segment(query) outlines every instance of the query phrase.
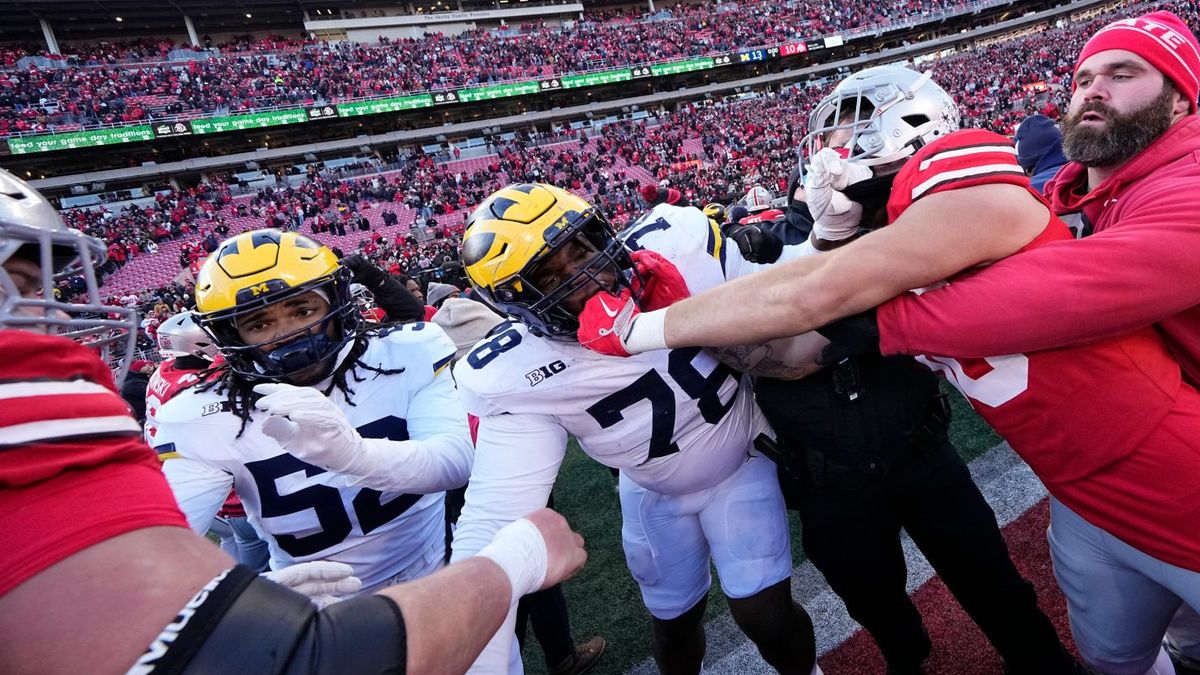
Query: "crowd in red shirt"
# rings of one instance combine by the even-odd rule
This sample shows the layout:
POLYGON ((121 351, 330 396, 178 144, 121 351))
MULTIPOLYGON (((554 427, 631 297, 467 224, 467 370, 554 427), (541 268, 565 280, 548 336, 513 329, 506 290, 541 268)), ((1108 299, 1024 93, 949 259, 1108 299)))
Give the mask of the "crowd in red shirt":
POLYGON ((152 118, 339 101, 493 83, 712 54, 906 21, 966 6, 968 0, 897 0, 887 3, 820 0, 784 4, 760 1, 735 4, 679 6, 635 19, 623 14, 590 16, 568 27, 548 26, 513 33, 476 29, 454 36, 430 33, 419 39, 382 39, 374 44, 274 38, 226 44, 207 59, 182 62, 162 61, 174 44, 150 40, 69 47, 74 56, 55 59, 70 65, 64 68, 18 67, 21 50, 0 51, 0 118, 0 135, 33 131, 63 131, 87 124, 135 122, 152 118))
MULTIPOLYGON (((233 201, 228 185, 217 183, 159 195, 153 204, 110 211, 103 208, 63 212, 68 224, 104 239, 111 248, 106 273, 153 249, 156 242, 177 236, 191 239, 179 254, 181 268, 204 258, 230 230, 227 219, 245 215, 260 226, 339 234, 372 228, 361 213, 365 204, 382 204, 384 225, 399 224, 401 205, 413 210, 412 223, 431 226, 441 239, 422 245, 403 234, 390 241, 376 233, 363 252, 394 274, 415 276, 455 256, 454 245, 469 209, 499 187, 512 182, 550 182, 589 196, 619 227, 646 208, 638 190, 642 182, 630 174, 634 166, 683 193, 692 204, 735 201, 756 183, 780 195, 797 163, 796 152, 812 106, 830 85, 813 88, 790 87, 781 93, 719 103, 699 102, 653 120, 607 124, 592 136, 569 128, 554 137, 520 132, 513 140, 491 144, 487 164, 472 171, 455 170, 452 156, 439 159, 416 151, 385 166, 386 173, 344 180, 337 171, 313 171, 297 187, 283 183, 260 189, 248 200, 233 201)), ((1086 37, 1114 16, 1109 15, 1084 25, 1052 30, 924 64, 944 88, 958 96, 965 127, 989 129, 1009 136, 1025 115, 1038 111, 1055 119, 1065 107, 1072 59, 1086 37)), ((1181 5, 1173 8, 1194 25, 1200 18, 1200 11, 1181 5)))

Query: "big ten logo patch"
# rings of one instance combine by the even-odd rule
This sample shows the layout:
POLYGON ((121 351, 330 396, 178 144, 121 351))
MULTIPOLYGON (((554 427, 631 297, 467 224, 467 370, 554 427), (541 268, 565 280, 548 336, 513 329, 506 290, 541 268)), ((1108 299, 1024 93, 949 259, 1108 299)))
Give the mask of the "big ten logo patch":
POLYGON ((531 387, 536 385, 568 368, 563 361, 559 360, 538 368, 532 371, 528 372, 525 376, 529 382, 531 387))
POLYGON ((204 404, 201 409, 201 416, 207 416, 224 412, 228 412, 232 409, 227 401, 218 401, 204 404))

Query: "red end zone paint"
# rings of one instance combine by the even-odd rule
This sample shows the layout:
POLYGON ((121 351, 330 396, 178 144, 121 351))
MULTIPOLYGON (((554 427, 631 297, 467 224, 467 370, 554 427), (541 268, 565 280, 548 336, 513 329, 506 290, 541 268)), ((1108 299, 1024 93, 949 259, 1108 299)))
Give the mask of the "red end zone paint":
MULTIPOLYGON (((981 632, 965 613, 939 578, 935 577, 911 594, 933 642, 933 650, 924 668, 927 675, 1003 675, 1000 658, 981 632)), ((1002 529, 1011 556, 1022 575, 1035 585, 1040 605, 1054 624, 1063 642, 1073 651, 1064 598, 1055 581, 1049 555, 1046 533, 1049 517, 1048 500, 1044 499, 1035 506, 1002 529)), ((867 675, 886 672, 884 662, 874 642, 865 630, 860 629, 846 642, 820 659, 820 665, 826 675, 867 675)))

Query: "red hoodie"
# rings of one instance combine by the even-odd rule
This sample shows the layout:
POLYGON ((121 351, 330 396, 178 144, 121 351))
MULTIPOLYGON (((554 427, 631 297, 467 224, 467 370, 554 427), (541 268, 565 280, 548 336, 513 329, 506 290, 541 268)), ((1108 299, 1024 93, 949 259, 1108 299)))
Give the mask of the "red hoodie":
POLYGON ((1055 213, 1065 216, 1083 211, 1095 233, 1083 239, 1059 241, 1007 258, 974 275, 920 296, 906 294, 881 306, 878 312, 882 351, 887 354, 899 353, 967 357, 1022 353, 1083 344, 1124 334, 1156 322, 1165 342, 1192 383, 1200 383, 1200 115, 1192 115, 1179 122, 1090 193, 1081 196, 1074 189, 1087 176, 1084 167, 1070 162, 1045 189, 1055 213))

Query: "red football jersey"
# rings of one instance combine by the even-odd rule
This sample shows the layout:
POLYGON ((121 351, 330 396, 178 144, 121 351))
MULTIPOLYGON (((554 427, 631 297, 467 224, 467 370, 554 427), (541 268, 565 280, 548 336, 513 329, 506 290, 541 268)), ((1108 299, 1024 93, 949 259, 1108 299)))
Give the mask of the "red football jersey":
POLYGON ((0 330, 0 435, 0 528, 6 545, 0 551, 0 595, 75 552, 126 532, 152 526, 187 526, 152 452, 141 440, 138 425, 114 387, 110 372, 93 351, 64 338, 11 330, 0 330))
MULTIPOLYGON (((176 396, 180 392, 200 382, 199 373, 204 369, 187 369, 178 367, 176 358, 172 357, 162 362, 151 376, 146 391, 146 411, 145 432, 147 441, 152 442, 155 435, 158 409, 176 396)), ((213 365, 220 365, 224 358, 218 354, 213 365)))
MULTIPOLYGON (((1196 453, 1174 436, 1200 440, 1200 427, 1193 423, 1194 415, 1172 415, 1173 432, 1164 434, 1163 425, 1180 400, 1194 401, 1191 389, 1181 381, 1180 368, 1151 327, 1081 347, 967 359, 928 356, 917 358, 946 376, 1034 470, 1052 494, 1088 520, 1137 547, 1174 564, 1200 570, 1200 539, 1197 525, 1183 525, 1178 494, 1135 499, 1125 508, 1114 508, 1117 502, 1162 485, 1147 486, 1145 473, 1130 466, 1157 466, 1157 471, 1191 473, 1196 453)), ((893 221, 917 200, 932 194, 977 185, 1005 183, 1024 187, 1039 199, 1016 161, 1016 151, 1008 139, 986 130, 964 130, 939 139, 918 151, 896 176, 888 206, 889 221, 893 221)), ((1065 223, 1051 214, 1043 232, 1021 250, 1029 250, 1071 235, 1065 223)), ((990 312, 992 308, 981 306, 974 311, 990 312)))

